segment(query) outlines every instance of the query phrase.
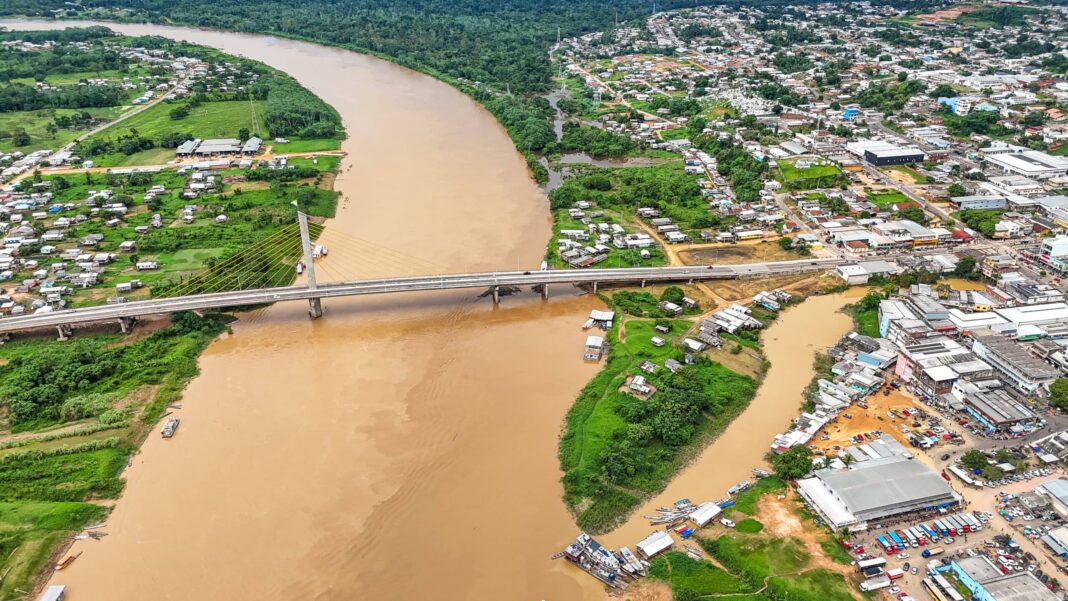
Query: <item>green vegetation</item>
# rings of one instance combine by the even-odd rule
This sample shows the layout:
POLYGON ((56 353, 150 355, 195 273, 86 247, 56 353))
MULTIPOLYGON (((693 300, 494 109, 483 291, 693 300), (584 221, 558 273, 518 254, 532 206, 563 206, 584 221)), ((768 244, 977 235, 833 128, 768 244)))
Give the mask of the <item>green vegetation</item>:
POLYGON ((286 145, 289 152, 296 152, 301 146, 315 150, 334 150, 340 145, 341 129, 340 118, 336 111, 286 75, 269 69, 260 63, 240 60, 237 69, 250 80, 249 90, 245 92, 198 94, 188 99, 169 100, 158 103, 123 121, 120 126, 102 131, 79 143, 76 150, 80 156, 92 158, 98 166, 115 166, 163 163, 173 157, 171 150, 183 142, 196 138, 234 138, 245 141, 256 131, 263 136, 279 138, 297 138, 286 145))
POLYGON ((190 378, 196 371, 196 358, 207 343, 224 329, 224 321, 217 316, 199 317, 191 313, 175 314, 172 325, 129 344, 113 344, 122 338, 115 336, 86 337, 59 344, 52 341, 31 340, 8 343, 0 348, 0 356, 7 361, 0 368, 0 399, 10 415, 11 424, 21 430, 32 430, 63 421, 63 409, 71 407, 71 399, 103 392, 112 397, 120 397, 141 386, 162 384, 174 376, 185 374, 190 378))
POLYGON ((673 161, 665 164, 649 167, 620 168, 589 170, 585 173, 569 178, 550 194, 551 207, 554 211, 573 207, 576 202, 584 200, 595 204, 607 213, 621 211, 633 215, 638 207, 647 206, 659 209, 662 216, 673 218, 680 228, 689 232, 718 225, 718 218, 710 214, 694 177, 684 173, 682 161, 673 161))
POLYGON ((992 237, 1004 211, 1000 209, 967 209, 959 211, 957 217, 970 228, 979 232, 988 237, 992 237))
POLYGON ((600 128, 568 122, 563 125, 563 134, 561 142, 562 149, 566 151, 585 151, 596 157, 621 157, 630 153, 637 148, 629 137, 609 132, 600 128))
POLYGON ((880 337, 878 311, 880 302, 884 299, 883 295, 878 292, 871 292, 854 304, 849 308, 854 318, 856 331, 863 335, 875 338, 880 337))
POLYGON ((849 601, 853 599, 850 587, 843 576, 827 570, 809 568, 812 558, 805 548, 803 543, 795 539, 770 538, 738 531, 734 529, 714 540, 700 539, 701 544, 718 562, 751 586, 762 587, 766 582, 761 598, 771 600, 789 599, 800 601, 849 601))
POLYGON ((685 553, 672 551, 656 558, 649 569, 650 577, 669 583, 676 599, 685 599, 689 596, 718 595, 754 592, 754 588, 743 580, 725 571, 714 566, 709 561, 697 561, 685 553))
POLYGON ((96 124, 112 120, 122 112, 121 107, 104 107, 106 108, 60 109, 47 108, 29 111, 0 112, 0 152, 20 151, 26 153, 45 148, 58 148, 70 142, 96 124), (29 141, 20 145, 16 137, 18 132, 24 132, 29 141), (66 125, 61 128, 57 123, 66 125))
POLYGON ((565 431, 560 443, 559 455, 564 474, 565 502, 576 512, 579 527, 592 532, 607 530, 636 505, 642 497, 661 489, 680 466, 686 449, 720 431, 744 408, 755 393, 756 382, 703 357, 673 374, 662 366, 666 359, 682 359, 683 353, 676 345, 692 324, 684 320, 660 320, 671 328, 668 334, 655 332, 656 321, 627 318, 621 326, 618 322, 607 337, 610 347, 606 367, 582 391, 567 415, 565 431), (642 374, 657 390, 649 400, 643 400, 622 389, 628 376, 643 373, 637 368, 645 360, 660 366, 654 374, 642 374), (655 334, 669 343, 659 348, 649 342, 655 334), (620 340, 620 327, 625 331, 625 340, 620 340))
POLYGON ((783 181, 789 190, 801 190, 837 187, 841 170, 839 166, 822 159, 810 159, 779 160, 778 165, 783 181), (817 162, 820 164, 810 164, 802 168, 796 167, 799 160, 811 163, 817 162))
MULTIPOLYGON (((159 296, 180 285, 191 290, 188 280, 207 269, 214 274, 241 269, 247 274, 256 265, 229 259, 272 236, 288 244, 286 257, 269 255, 279 261, 298 256, 294 201, 310 216, 333 217, 338 193, 328 189, 324 173, 337 169, 337 157, 319 157, 316 164, 305 158, 293 159, 289 169, 226 170, 216 176, 216 185, 206 189, 195 199, 199 208, 192 223, 183 223, 179 218, 189 201, 181 196, 189 177, 168 169, 157 173, 72 175, 43 177, 39 183, 54 192, 56 202, 75 205, 52 215, 72 219, 82 215, 89 218, 68 229, 68 240, 79 240, 91 234, 104 235, 94 251, 118 253, 115 261, 106 264, 95 286, 75 290, 72 298, 75 305, 99 304, 114 294, 114 284, 137 279, 146 286, 130 295, 139 299, 150 293, 159 296), (93 215, 85 204, 89 191, 106 187, 115 192, 111 200, 124 203, 129 209, 118 226, 104 227, 105 214, 93 215), (159 270, 137 271, 136 261, 157 261, 159 270), (119 252, 119 245, 126 240, 137 242, 134 253, 119 252), (152 227, 152 214, 161 214, 163 227, 152 227), (165 193, 153 195, 146 194, 152 186, 164 186, 165 193), (226 223, 216 223, 215 216, 226 215, 226 223), (138 227, 148 228, 148 232, 138 233, 138 227)), ((256 255, 254 263, 278 285, 288 284, 295 277, 291 262, 286 270, 277 262, 265 262, 264 255, 256 255)), ((40 254, 40 246, 26 246, 19 250, 23 257, 49 261, 55 256, 40 254)), ((246 279, 243 284, 266 281, 246 279)), ((316 236, 322 227, 313 224, 316 236)))
POLYGON ((855 100, 862 106, 876 108, 889 114, 902 109, 909 99, 925 91, 925 87, 923 83, 917 80, 906 80, 902 82, 886 83, 875 83, 856 94, 855 100))
POLYGON ((942 107, 939 112, 945 126, 951 135, 961 138, 966 138, 974 133, 996 137, 1004 137, 1012 133, 1009 129, 999 123, 1001 119, 999 113, 991 111, 973 110, 963 117, 955 114, 946 107, 942 107))
POLYGON ((55 547, 72 531, 102 519, 108 513, 106 508, 95 504, 80 502, 45 502, 24 501, 20 502, 0 502, 0 559, 0 566, 6 575, 0 583, 0 600, 11 601, 24 598, 24 591, 29 590, 36 575, 47 569, 46 563, 55 547))
POLYGON ((999 5, 986 5, 963 13, 957 18, 957 22, 982 28, 1026 25, 1026 16, 1039 12, 1034 8, 1021 6, 999 5))
POLYGON ((764 529, 764 525, 760 522, 751 518, 747 518, 738 522, 735 527, 738 532, 753 534, 760 532, 764 529))
POLYGON ((1068 378, 1059 378, 1050 385, 1050 403, 1054 406, 1063 410, 1068 410, 1068 378))
POLYGON ((197 359, 204 348, 225 328, 226 320, 218 315, 198 316, 192 313, 174 314, 171 325, 128 343, 120 335, 99 335, 64 342, 36 339, 8 342, 0 348, 0 395, 12 432, 24 433, 0 444, 0 571, 6 575, 0 583, 0 599, 21 599, 56 548, 72 531, 104 518, 107 508, 88 501, 117 498, 124 486, 120 476, 129 456, 169 404, 177 400, 186 383, 197 373, 197 359))
POLYGON ((812 471, 812 451, 806 445, 796 445, 781 453, 770 453, 769 458, 775 473, 781 480, 792 480, 800 478, 812 471))
POLYGON ((891 190, 871 192, 868 196, 869 201, 879 207, 881 211, 889 210, 891 206, 895 204, 912 202, 906 195, 898 191, 891 190))

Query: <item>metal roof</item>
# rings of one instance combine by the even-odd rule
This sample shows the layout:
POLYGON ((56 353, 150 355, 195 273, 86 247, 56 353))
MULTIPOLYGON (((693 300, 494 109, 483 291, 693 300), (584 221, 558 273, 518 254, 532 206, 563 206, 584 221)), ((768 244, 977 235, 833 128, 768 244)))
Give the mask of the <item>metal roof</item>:
POLYGON ((846 507, 859 519, 865 519, 865 513, 875 517, 892 514, 896 508, 909 508, 916 505, 931 506, 955 500, 955 495, 945 481, 929 468, 921 463, 911 460, 904 459, 888 462, 864 462, 854 469, 847 471, 817 471, 817 477, 841 499, 846 507))

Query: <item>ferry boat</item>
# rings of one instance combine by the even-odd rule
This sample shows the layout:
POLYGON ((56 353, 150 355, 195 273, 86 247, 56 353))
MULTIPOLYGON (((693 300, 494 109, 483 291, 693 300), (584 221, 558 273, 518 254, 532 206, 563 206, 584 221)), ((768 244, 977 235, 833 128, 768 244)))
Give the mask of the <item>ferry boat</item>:
POLYGON ((179 419, 175 417, 171 417, 164 425, 161 431, 162 438, 169 438, 173 436, 178 427, 180 423, 179 419))

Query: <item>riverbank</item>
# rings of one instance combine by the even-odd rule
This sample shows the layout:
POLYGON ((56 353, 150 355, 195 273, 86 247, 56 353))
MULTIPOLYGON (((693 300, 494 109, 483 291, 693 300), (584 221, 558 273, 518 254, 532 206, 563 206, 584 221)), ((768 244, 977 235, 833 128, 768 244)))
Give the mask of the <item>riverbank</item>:
POLYGON ((129 458, 153 431, 164 411, 172 411, 187 384, 196 376, 198 356, 225 328, 228 320, 216 314, 202 318, 190 313, 176 315, 173 322, 147 333, 129 338, 115 334, 98 334, 63 343, 47 339, 26 339, 0 345, 0 389, 8 403, 8 420, 16 419, 10 432, 0 435, 0 536, 0 573, 0 599, 17 599, 52 574, 60 553, 71 544, 71 534, 87 524, 105 522, 112 501, 123 491, 122 473, 129 458), (57 395, 64 400, 56 406, 38 405, 57 395))
MULTIPOLYGON (((526 290, 497 305, 461 291, 329 300, 324 319, 309 321, 302 305, 278 305, 248 313, 202 355, 201 374, 186 391, 180 435, 167 442, 150 436, 127 472, 127 488, 108 522, 109 537, 75 543, 86 552, 54 580, 87 599, 126 600, 151 595, 186 598, 247 597, 284 600, 317 596, 407 598, 517 598, 533 593, 556 599, 599 598, 600 587, 548 558, 575 529, 562 503, 555 444, 567 406, 596 369, 581 362, 582 318, 600 303, 567 287, 553 287, 548 304, 526 290), (524 523, 509 533, 510 553, 486 543, 489 524, 524 523), (434 533, 415 546, 397 529, 434 533)), ((450 86, 377 59, 340 50, 260 36, 178 28, 110 25, 128 33, 165 35, 237 52, 286 72, 340 111, 348 136, 335 186, 343 198, 321 241, 330 247, 330 258, 362 277, 397 274, 397 262, 451 272, 537 266, 550 233, 546 198, 529 177, 524 160, 493 116, 450 86)))
POLYGON ((851 319, 839 310, 856 298, 857 291, 850 290, 844 293, 813 296, 786 309, 762 334, 762 351, 770 366, 754 398, 737 418, 661 491, 644 501, 625 523, 602 537, 604 543, 613 548, 630 545, 648 535, 652 527, 641 516, 655 513, 656 507, 666 506, 678 499, 708 500, 724 498, 727 488, 751 476, 752 468, 766 465, 764 458, 775 435, 788 427, 790 420, 798 414, 804 388, 811 378, 814 355, 833 344, 852 327, 851 319))
MULTIPOLYGON (((808 319, 829 320, 823 331, 846 333, 850 319, 838 312, 854 294, 811 297, 787 308, 780 317, 757 308, 756 312, 771 326, 759 335, 745 330, 742 336, 722 334, 722 347, 694 354, 695 363, 672 373, 663 366, 669 358, 682 364, 682 353, 678 348, 684 338, 698 338, 697 323, 701 320, 658 319, 657 297, 641 291, 615 294, 616 324, 608 333, 609 349, 605 369, 584 388, 569 412, 559 450, 566 498, 580 528, 597 534, 616 526, 646 500, 655 496, 655 505, 646 501, 643 515, 673 501, 659 492, 678 488, 671 481, 672 477, 684 478, 706 464, 707 448, 720 446, 721 437, 740 430, 738 418, 752 412, 754 392, 766 412, 773 401, 785 414, 774 428, 784 429, 801 406, 802 391, 811 378, 814 355, 838 340, 828 336, 827 343, 775 352, 787 366, 777 371, 775 359, 757 342, 771 335, 772 345, 778 345, 782 321, 793 323, 799 310, 808 319), (676 389, 688 381, 701 383, 685 394, 704 403, 688 413, 672 406, 676 389), (655 392, 642 397, 630 384, 633 375, 641 375, 655 392), (834 303, 835 316, 829 317, 799 307, 823 307, 834 303), (785 407, 783 397, 796 399, 794 406, 785 407), (663 340, 662 347, 649 342, 653 335, 663 340), (672 415, 671 421, 659 415, 666 410, 672 415), (786 372, 770 381, 764 376, 786 372), (767 399, 769 386, 773 391, 774 401, 767 399)), ((746 469, 762 465, 775 431, 769 431, 765 441, 749 439, 737 452, 752 449, 746 469)), ((719 498, 744 475, 703 497, 691 491, 678 491, 676 498, 719 498)), ((791 342, 804 344, 811 339, 806 336, 791 342)), ((703 309, 708 312, 717 307, 714 301, 703 309)))

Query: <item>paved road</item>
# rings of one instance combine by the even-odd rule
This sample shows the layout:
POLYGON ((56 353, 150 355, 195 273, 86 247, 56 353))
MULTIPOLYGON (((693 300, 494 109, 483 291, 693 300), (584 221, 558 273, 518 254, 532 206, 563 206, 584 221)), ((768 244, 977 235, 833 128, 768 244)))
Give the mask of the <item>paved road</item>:
POLYGON ((348 296, 434 290, 529 286, 555 284, 603 283, 636 283, 760 277, 828 270, 842 263, 841 259, 809 259, 811 260, 773 262, 738 265, 534 271, 518 272, 497 272, 410 277, 331 283, 312 289, 305 287, 284 287, 156 299, 48 312, 0 319, 0 334, 33 328, 69 325, 188 310, 199 310, 284 301, 304 300, 348 296))

